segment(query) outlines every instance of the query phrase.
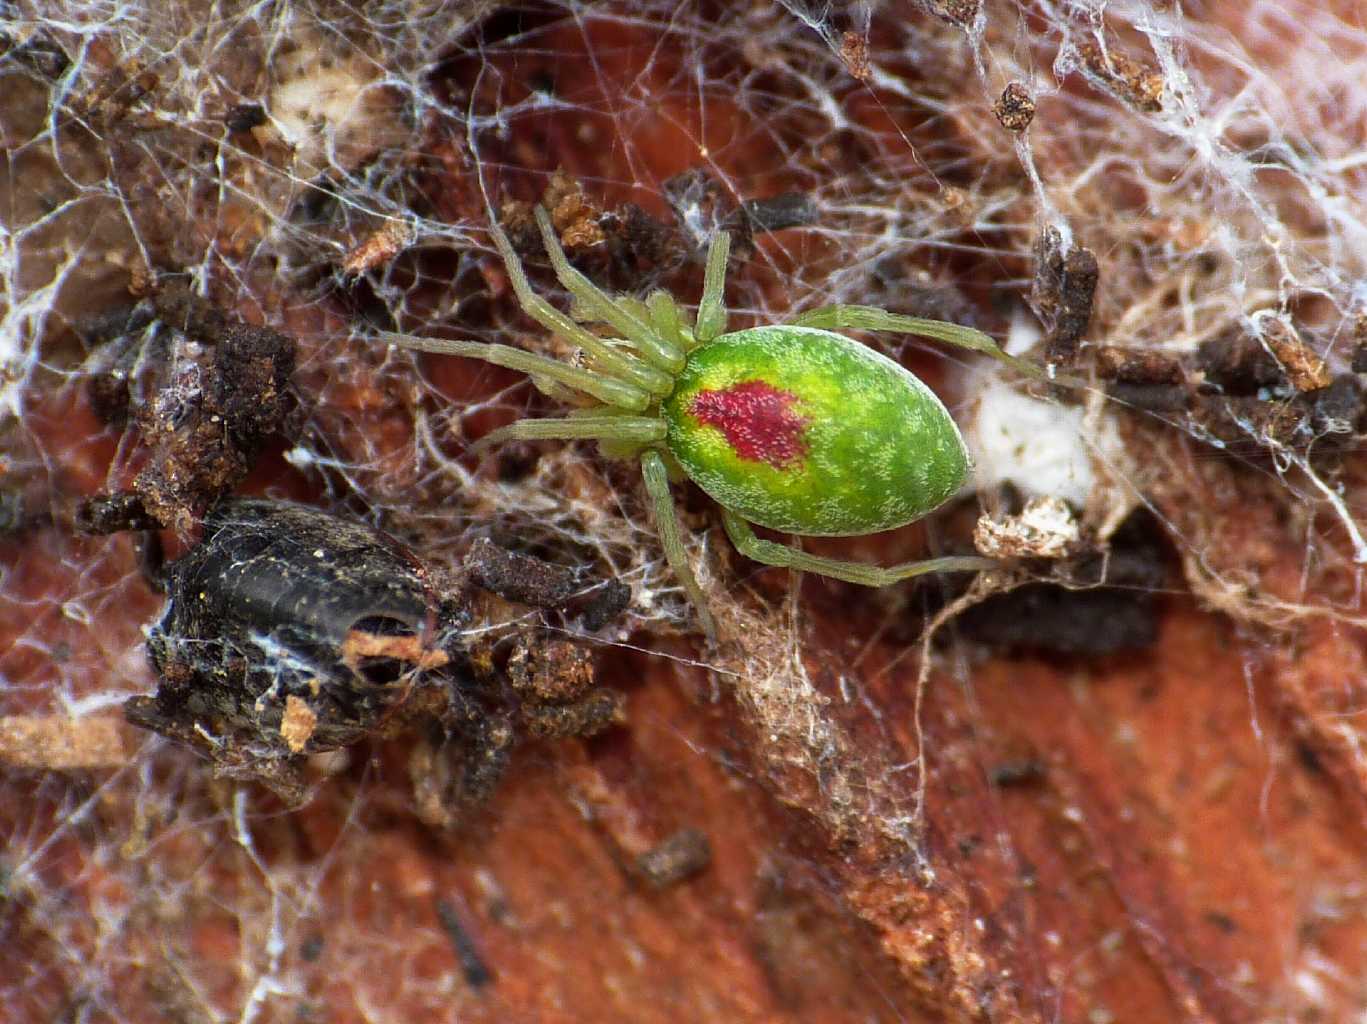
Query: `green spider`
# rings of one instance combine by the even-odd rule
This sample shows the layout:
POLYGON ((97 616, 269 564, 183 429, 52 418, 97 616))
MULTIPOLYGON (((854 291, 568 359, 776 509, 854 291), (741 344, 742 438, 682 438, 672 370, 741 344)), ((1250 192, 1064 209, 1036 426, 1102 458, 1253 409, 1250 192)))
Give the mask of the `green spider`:
POLYGON ((569 417, 520 420, 486 434, 477 447, 514 439, 594 439, 608 458, 638 458, 666 559, 695 607, 707 639, 716 641, 716 624, 688 561, 670 490, 670 477, 688 476, 719 504, 725 530, 739 552, 757 561, 880 588, 924 573, 974 571, 1000 566, 982 557, 943 557, 883 567, 823 557, 755 536, 752 524, 802 536, 852 536, 892 529, 920 519, 957 492, 970 471, 970 460, 957 427, 936 395, 904 367, 832 329, 864 329, 916 334, 989 355, 1037 378, 1050 379, 1040 367, 1007 355, 983 332, 946 322, 908 317, 870 306, 834 305, 804 313, 790 323, 725 333, 724 282, 731 237, 719 230, 709 244, 702 298, 692 326, 670 294, 656 290, 643 301, 629 296, 610 297, 569 264, 545 210, 537 206, 535 216, 556 276, 576 302, 571 317, 534 294, 510 242, 497 223, 490 228, 521 307, 533 320, 583 351, 585 366, 575 366, 505 345, 380 333, 380 339, 404 348, 472 358, 526 372, 543 393, 590 398, 569 417), (584 323, 604 324, 618 335, 608 339, 586 330, 584 323))

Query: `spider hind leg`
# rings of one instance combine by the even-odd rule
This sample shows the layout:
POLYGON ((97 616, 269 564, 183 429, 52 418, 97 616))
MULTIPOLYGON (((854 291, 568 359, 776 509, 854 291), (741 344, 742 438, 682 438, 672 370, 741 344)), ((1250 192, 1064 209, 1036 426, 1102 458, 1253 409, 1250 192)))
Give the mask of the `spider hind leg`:
POLYGON ((748 522, 723 508, 722 515, 725 529, 734 546, 744 555, 761 563, 818 574, 869 587, 885 587, 912 577, 933 573, 980 571, 1002 567, 994 560, 973 556, 940 557, 884 567, 814 555, 789 546, 757 537, 748 522))

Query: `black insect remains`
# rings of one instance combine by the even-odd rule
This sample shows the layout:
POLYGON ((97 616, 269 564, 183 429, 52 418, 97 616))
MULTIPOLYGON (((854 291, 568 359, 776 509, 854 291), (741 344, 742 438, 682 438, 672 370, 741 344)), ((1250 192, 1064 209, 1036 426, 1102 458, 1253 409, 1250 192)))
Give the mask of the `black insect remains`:
MULTIPOLYGON (((292 504, 255 500, 222 503, 206 520, 203 542, 163 570, 168 604, 147 638, 148 653, 162 681, 154 697, 134 697, 124 706, 128 720, 199 747, 224 768, 249 767, 257 775, 271 760, 343 747, 375 729, 424 674, 451 661, 437 640, 466 618, 461 607, 441 603, 419 561, 392 539, 368 527, 292 504)), ((282 782, 267 768, 265 781, 282 782)))
MULTIPOLYGON (((462 640, 481 603, 464 581, 471 573, 435 573, 408 547, 378 530, 309 507, 261 499, 236 499, 221 503, 207 516, 202 542, 160 572, 168 604, 149 632, 146 647, 161 681, 154 695, 131 698, 124 706, 129 721, 190 745, 212 761, 219 775, 260 780, 291 804, 307 795, 300 769, 304 755, 342 748, 376 733, 387 734, 423 717, 458 764, 443 790, 459 803, 463 778, 486 796, 519 722, 562 717, 586 733, 618 719, 618 703, 603 713, 603 691, 591 690, 592 666, 577 667, 578 684, 520 699, 519 679, 509 680, 493 650, 471 652, 462 640), (579 698, 592 699, 590 712, 576 710, 579 698), (520 718, 507 710, 525 703, 520 718)), ((515 580, 522 599, 540 597, 525 581, 515 580)), ((577 595, 560 581, 554 597, 567 602, 577 595)), ((513 638, 514 650, 528 644, 513 638)))

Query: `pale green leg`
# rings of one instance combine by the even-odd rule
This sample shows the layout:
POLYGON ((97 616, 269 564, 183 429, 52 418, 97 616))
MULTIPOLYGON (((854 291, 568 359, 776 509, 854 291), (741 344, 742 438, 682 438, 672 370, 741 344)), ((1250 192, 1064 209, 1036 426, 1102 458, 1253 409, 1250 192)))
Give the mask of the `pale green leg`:
POLYGON ((568 440, 584 439, 600 441, 647 444, 663 441, 668 431, 664 421, 656 418, 617 416, 583 416, 568 418, 549 418, 520 420, 484 435, 470 450, 479 451, 491 445, 510 440, 541 440, 545 439, 568 440))
POLYGON ((646 391, 630 383, 505 345, 417 336, 381 331, 374 336, 379 340, 407 349, 472 358, 524 372, 536 379, 550 380, 589 395, 606 404, 632 411, 644 411, 650 403, 650 396, 646 391))
POLYGON ((557 278, 589 314, 614 328, 637 348, 645 359, 657 368, 672 375, 678 373, 684 365, 684 354, 681 348, 656 332, 651 324, 635 315, 630 309, 615 301, 570 264, 556 235, 547 213, 540 205, 535 210, 535 217, 557 278))
POLYGON ((689 346, 685 336, 678 307, 672 297, 662 290, 658 290, 647 296, 646 305, 652 322, 657 332, 683 351, 689 346))
POLYGON ((647 492, 652 502, 657 531, 668 563, 697 611, 699 621, 708 640, 714 644, 717 639, 716 623, 708 607, 706 598, 691 569, 683 542, 664 462, 658 451, 649 450, 642 454, 641 464, 647 492))
POLYGON ((911 334, 929 338, 988 355, 1030 377, 1051 383, 1078 388, 1086 386, 1086 382, 1078 378, 1053 372, 1032 362, 1009 355, 988 335, 975 329, 948 322, 896 314, 877 307, 856 305, 833 305, 812 310, 799 316, 793 321, 793 325, 830 329, 858 329, 911 334))
POLYGON ((730 247, 730 237, 727 231, 719 231, 713 236, 708 252, 703 292, 700 302, 694 332, 696 343, 702 344, 712 340, 723 332, 726 326, 727 315, 724 303, 724 290, 727 261, 730 247))
POLYGON ((727 534, 736 548, 744 555, 761 563, 814 573, 869 587, 884 587, 922 574, 978 571, 1002 568, 1001 563, 985 558, 972 556, 944 557, 883 567, 813 555, 780 543, 761 539, 755 535, 749 523, 729 511, 722 510, 723 521, 727 534))
POLYGON ((673 376, 626 352, 618 350, 587 330, 532 291, 524 270, 506 235, 497 223, 490 223, 490 233, 499 251, 520 306, 534 320, 592 355, 604 371, 656 395, 667 394, 673 385, 673 376))

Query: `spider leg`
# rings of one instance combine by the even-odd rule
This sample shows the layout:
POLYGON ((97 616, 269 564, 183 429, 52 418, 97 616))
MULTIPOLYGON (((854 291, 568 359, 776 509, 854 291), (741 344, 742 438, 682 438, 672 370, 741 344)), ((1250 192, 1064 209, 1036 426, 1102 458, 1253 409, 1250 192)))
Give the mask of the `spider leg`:
POLYGON ((877 307, 856 305, 832 305, 805 312, 792 321, 793 325, 830 329, 861 329, 918 335, 988 355, 1026 375, 1046 382, 1078 388, 1087 387, 1086 382, 1078 378, 1053 372, 1032 362, 1009 355, 988 335, 975 329, 948 322, 896 314, 877 307))
POLYGON ((533 292, 522 265, 505 233, 496 223, 490 223, 490 232, 502 259, 518 302, 524 312, 541 325, 588 352, 602 370, 655 395, 667 395, 674 386, 674 376, 634 356, 615 347, 588 331, 533 292))
POLYGON ((655 329, 659 334, 682 351, 686 351, 689 346, 687 337, 684 331, 680 312, 677 304, 670 295, 662 290, 657 290, 647 297, 646 306, 655 329))
POLYGON ((535 216, 549 257, 558 280, 594 318, 610 325, 639 350, 648 363, 669 374, 677 374, 684 365, 684 351, 656 331, 652 324, 636 316, 630 309, 615 301, 569 263, 545 209, 537 205, 535 216))
POLYGON ((748 522, 723 508, 722 513, 725 529, 734 546, 744 555, 758 562, 818 574, 869 587, 883 587, 922 574, 964 571, 976 571, 1000 568, 1000 563, 985 558, 970 556, 936 558, 884 567, 814 555, 789 546, 757 537, 748 522))
POLYGON ((635 412, 644 411, 650 403, 650 394, 633 384, 505 345, 417 336, 382 331, 375 334, 379 340, 407 349, 472 358, 524 372, 535 378, 550 380, 591 396, 609 405, 635 412))
POLYGON ((652 502, 657 531, 668 563, 697 611, 699 621, 709 642, 715 643, 717 639, 716 623, 708 607, 706 598, 692 571, 684 546, 664 462, 658 451, 648 450, 641 455, 641 465, 647 492, 652 502))
POLYGON ((725 330, 727 313, 724 303, 724 291, 726 270, 730 247, 730 236, 728 231, 719 231, 714 234, 709 247, 706 266, 703 292, 698 309, 694 330, 694 338, 699 345, 712 340, 725 330))
POLYGON ((520 420, 489 432, 470 448, 473 452, 507 440, 530 440, 551 439, 568 440, 581 439, 646 444, 662 441, 668 432, 664 421, 656 418, 617 416, 582 416, 580 417, 530 419, 520 420))

